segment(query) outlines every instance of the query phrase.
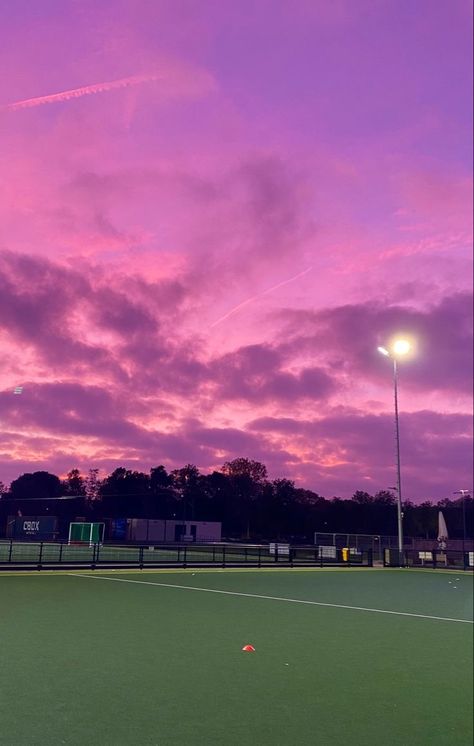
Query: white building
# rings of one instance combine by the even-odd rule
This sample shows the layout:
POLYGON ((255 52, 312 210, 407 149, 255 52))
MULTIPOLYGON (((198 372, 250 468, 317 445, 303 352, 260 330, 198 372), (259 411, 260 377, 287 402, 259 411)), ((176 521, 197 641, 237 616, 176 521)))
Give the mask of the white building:
POLYGON ((221 542, 221 522, 187 521, 160 519, 141 519, 133 518, 127 520, 127 540, 149 542, 204 542, 221 542))

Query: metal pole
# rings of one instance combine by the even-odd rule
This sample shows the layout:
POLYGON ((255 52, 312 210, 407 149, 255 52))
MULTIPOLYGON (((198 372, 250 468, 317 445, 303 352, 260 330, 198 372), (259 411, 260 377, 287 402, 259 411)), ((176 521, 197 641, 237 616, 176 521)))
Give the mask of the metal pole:
POLYGON ((464 560, 465 547, 466 533, 466 525, 465 504, 465 494, 463 490, 462 495, 462 507, 463 529, 463 562, 464 560))
POLYGON ((393 357, 394 391, 395 419, 396 439, 396 453, 397 475, 397 491, 398 495, 397 506, 398 538, 399 563, 402 567, 403 541, 402 505, 401 478, 400 453, 399 419, 398 404, 398 380, 397 361, 393 357))
POLYGON ((468 489, 462 489, 457 491, 452 494, 461 494, 462 502, 462 519, 463 531, 462 550, 464 555, 465 550, 466 536, 466 525, 465 502, 465 496, 470 494, 468 489))

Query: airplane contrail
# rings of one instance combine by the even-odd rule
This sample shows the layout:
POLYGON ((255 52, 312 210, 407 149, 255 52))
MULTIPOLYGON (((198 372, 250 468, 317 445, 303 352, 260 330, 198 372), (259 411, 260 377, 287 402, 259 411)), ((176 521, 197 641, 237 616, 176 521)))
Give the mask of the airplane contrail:
POLYGON ((159 79, 159 75, 137 75, 111 81, 103 82, 44 96, 32 98, 11 103, 0 107, 0 110, 14 111, 25 108, 29 108, 39 106, 46 104, 61 102, 91 94, 137 85, 159 79))
POLYGON ((236 306, 224 315, 215 321, 210 325, 210 329, 214 327, 231 316, 245 306, 253 302, 259 298, 276 290, 298 279, 311 271, 314 267, 310 267, 295 276, 281 282, 252 297, 247 299, 236 306))

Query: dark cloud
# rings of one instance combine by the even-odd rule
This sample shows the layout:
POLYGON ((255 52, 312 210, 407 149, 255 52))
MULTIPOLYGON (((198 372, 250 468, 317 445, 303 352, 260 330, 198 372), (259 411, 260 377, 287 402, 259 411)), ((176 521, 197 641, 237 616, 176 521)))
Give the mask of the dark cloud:
POLYGON ((240 399, 250 401, 296 401, 302 398, 325 399, 332 393, 334 385, 329 375, 322 368, 308 367, 296 373, 289 372, 281 369, 287 362, 279 348, 261 344, 242 347, 235 351, 213 361, 210 365, 212 373, 211 377, 216 383, 216 396, 221 399, 240 399))
POLYGON ((157 287, 150 289, 148 298, 144 298, 146 283, 142 282, 135 298, 130 298, 120 276, 103 277, 95 274, 94 269, 73 270, 43 259, 2 252, 0 256, 0 324, 15 344, 27 344, 35 350, 39 360, 46 362, 52 371, 60 372, 63 377, 70 371, 78 372, 78 365, 84 366, 95 374, 103 374, 123 384, 128 379, 122 363, 126 362, 127 345, 131 345, 131 352, 141 344, 131 341, 138 338, 144 347, 150 346, 152 339, 156 347, 163 347, 158 315, 162 313, 162 306, 157 298, 157 287), (103 337, 103 332, 113 332, 119 340, 114 344, 103 337), (122 347, 122 355, 118 354, 122 347))
POLYGON ((395 335, 405 335, 415 340, 415 355, 403 362, 403 373, 404 383, 413 389, 472 393, 473 360, 472 339, 472 294, 458 293, 445 298, 437 304, 422 310, 398 305, 388 306, 374 302, 341 306, 320 311, 297 311, 289 310, 282 313, 290 338, 286 346, 286 354, 317 350, 319 354, 334 370, 364 376, 374 380, 381 380, 386 374, 380 356, 376 350, 377 346, 386 345, 395 335))

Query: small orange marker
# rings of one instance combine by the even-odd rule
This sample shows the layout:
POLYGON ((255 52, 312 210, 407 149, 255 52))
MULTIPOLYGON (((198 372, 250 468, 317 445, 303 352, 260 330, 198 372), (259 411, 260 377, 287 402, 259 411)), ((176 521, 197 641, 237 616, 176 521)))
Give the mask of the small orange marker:
POLYGON ((242 648, 242 651, 249 652, 255 652, 255 648, 252 645, 248 644, 242 648))

